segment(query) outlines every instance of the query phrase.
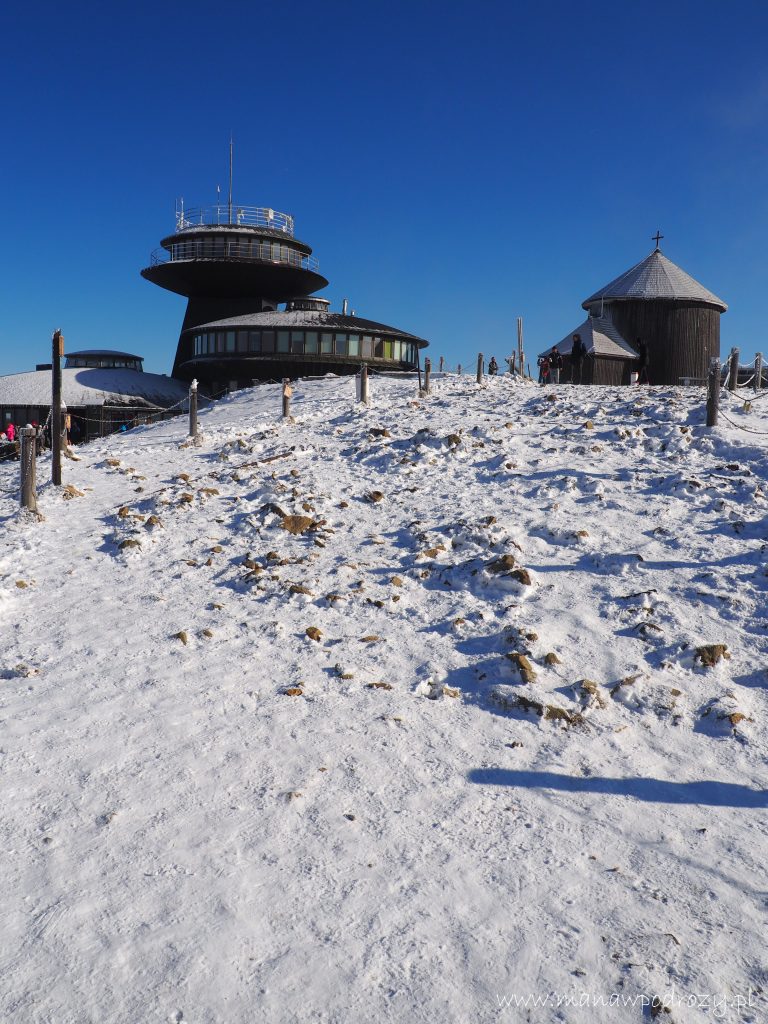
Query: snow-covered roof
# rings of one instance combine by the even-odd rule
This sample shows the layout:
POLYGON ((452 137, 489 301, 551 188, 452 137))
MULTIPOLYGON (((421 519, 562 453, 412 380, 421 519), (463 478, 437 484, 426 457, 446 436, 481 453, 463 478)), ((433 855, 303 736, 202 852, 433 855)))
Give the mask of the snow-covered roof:
POLYGON ((724 302, 663 255, 657 248, 647 257, 585 300, 581 305, 586 309, 591 304, 602 299, 611 301, 636 299, 647 300, 661 299, 694 301, 713 305, 723 312, 728 308, 724 302))
POLYGON ((66 358, 79 357, 95 357, 104 358, 111 357, 125 359, 139 360, 143 361, 143 356, 112 350, 100 349, 94 350, 81 350, 65 353, 66 358))
MULTIPOLYGON (((397 328, 354 316, 328 312, 323 310, 293 310, 289 311, 269 311, 232 317, 200 325, 194 328, 194 333, 215 329, 257 328, 294 329, 311 328, 380 335, 390 335, 427 345, 425 340, 397 328)), ((183 333, 192 333, 191 329, 183 333)))
MULTIPOLYGON (((105 404, 143 404, 168 407, 177 403, 188 395, 188 386, 174 378, 123 368, 64 368, 62 372, 62 396, 66 406, 99 406, 105 404)), ((0 377, 0 406, 48 406, 51 402, 51 371, 30 371, 0 377)))
POLYGON ((540 357, 551 352, 552 347, 556 347, 562 355, 570 355, 573 343, 573 335, 578 333, 588 353, 609 358, 634 359, 638 358, 638 353, 626 342, 608 317, 590 317, 569 333, 557 344, 541 352, 540 357))

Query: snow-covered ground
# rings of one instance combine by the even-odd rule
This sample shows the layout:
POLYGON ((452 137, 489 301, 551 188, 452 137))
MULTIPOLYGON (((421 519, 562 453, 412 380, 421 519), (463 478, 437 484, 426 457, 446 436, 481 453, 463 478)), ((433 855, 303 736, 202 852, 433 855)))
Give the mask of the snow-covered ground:
POLYGON ((204 443, 188 447, 184 419, 92 443, 63 465, 71 497, 47 484, 40 489, 41 522, 17 513, 17 465, 0 464, 0 778, 0 1020, 14 1024, 323 1022, 329 1024, 643 1021, 655 994, 670 1008, 655 1019, 666 1021, 768 1021, 767 901, 768 807, 768 574, 768 401, 723 397, 728 423, 707 431, 701 389, 539 387, 510 380, 445 377, 420 401, 414 380, 371 379, 372 407, 355 406, 353 380, 333 378, 296 385, 292 422, 281 422, 278 387, 242 392, 201 415, 204 443))

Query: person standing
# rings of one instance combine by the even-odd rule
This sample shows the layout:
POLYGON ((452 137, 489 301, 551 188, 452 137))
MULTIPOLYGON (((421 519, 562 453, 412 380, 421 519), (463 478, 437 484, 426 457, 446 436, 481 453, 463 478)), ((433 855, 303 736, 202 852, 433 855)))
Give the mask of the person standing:
POLYGON ((558 348, 554 345, 549 357, 551 382, 554 384, 560 384, 560 372, 563 366, 563 360, 558 348))
POLYGON ((648 365, 649 361, 647 345, 638 337, 635 343, 635 348, 638 354, 637 368, 638 370, 638 377, 637 381, 638 385, 643 383, 650 384, 648 369, 648 365))
POLYGON ((489 375, 497 375, 498 371, 498 364, 494 356, 492 356, 489 365, 489 375))
POLYGON ((15 427, 13 423, 9 423, 6 428, 6 435, 9 442, 14 442, 15 438, 15 427))
POLYGON ((571 384, 582 384, 583 362, 586 353, 586 349, 580 335, 576 332, 573 336, 573 342, 571 352, 571 384))

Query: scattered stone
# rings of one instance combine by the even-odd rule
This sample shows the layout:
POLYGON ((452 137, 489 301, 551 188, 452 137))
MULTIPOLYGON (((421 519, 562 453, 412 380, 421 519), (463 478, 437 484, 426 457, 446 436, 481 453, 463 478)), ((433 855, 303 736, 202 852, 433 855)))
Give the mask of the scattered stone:
POLYGON ((384 642, 381 636, 371 634, 373 635, 367 635, 361 638, 360 637, 360 642, 369 644, 379 642, 384 642))
POLYGON ((79 490, 70 483, 63 487, 61 494, 65 500, 70 500, 75 497, 80 497, 84 496, 84 492, 79 490))
POLYGON ((289 588, 289 593, 294 594, 301 594, 310 596, 314 596, 313 595, 312 591, 300 584, 291 584, 289 588))
POLYGON ((449 447, 457 447, 461 442, 461 437, 457 434, 453 433, 445 436, 445 443, 449 445, 449 447))
POLYGON ((536 678, 536 672, 527 657, 523 654, 519 652, 509 652, 506 656, 513 664, 519 673, 524 682, 528 684, 533 683, 536 678))
POLYGON ((131 513, 131 509, 127 506, 123 506, 119 508, 116 514, 119 518, 127 518, 131 513))
POLYGON ((209 639, 213 638, 214 634, 211 630, 206 628, 206 629, 201 630, 199 635, 204 638, 209 639))
POLYGON ((131 548, 140 548, 141 544, 140 540, 131 538, 126 538, 117 545, 120 550, 125 550, 131 548))
POLYGON ((490 563, 487 567, 488 571, 495 574, 508 573, 516 567, 516 561, 513 555, 509 554, 505 554, 501 558, 490 563))
POLYGON ((347 508, 349 507, 349 503, 345 501, 342 501, 338 503, 338 508, 347 508))
POLYGON ((383 492, 376 490, 372 490, 366 494, 366 500, 371 503, 380 503, 384 498, 383 492))
POLYGON ((185 492, 180 495, 179 499, 179 503, 183 504, 184 503, 192 503, 194 498, 192 494, 188 492, 185 492))
POLYGON ((281 529, 285 530, 293 535, 300 535, 310 530, 316 529, 318 524, 313 518, 307 516, 295 515, 285 515, 278 524, 281 529))
POLYGON ((389 430, 385 428, 374 428, 369 428, 369 432, 372 437, 391 438, 391 434, 389 430))
POLYGON ((594 425, 592 420, 587 420, 584 425, 585 429, 590 430, 594 429, 594 425))
POLYGON ((403 579, 398 576, 394 576, 389 579, 392 586, 399 587, 403 587, 403 579))
POLYGON ((204 487, 199 489, 198 493, 207 497, 218 496, 220 493, 218 489, 211 487, 204 487))
POLYGON ((186 631, 182 630, 174 634, 174 638, 180 640, 185 646, 188 645, 188 635, 186 631))
POLYGON ((548 652, 544 657, 544 661, 546 665, 551 666, 561 664, 563 664, 555 652, 548 652))
MULTIPOLYGON (((374 689, 392 690, 393 688, 391 684, 384 682, 372 682, 367 684, 367 688, 374 689)), ((342 678, 346 678, 342 674, 342 678)))
POLYGON ((146 529, 151 529, 155 527, 164 527, 161 520, 156 514, 150 514, 144 524, 146 529))
POLYGON ((696 649, 694 660, 699 660, 704 668, 714 667, 721 659, 729 660, 731 656, 726 644, 711 644, 698 647, 696 649))
POLYGON ((313 626, 306 629, 306 636, 315 641, 318 642, 320 641, 322 636, 322 631, 318 628, 313 626))
POLYGON ((303 689, 297 686, 295 687, 288 687, 283 691, 284 695, 293 696, 303 696, 303 689))
POLYGON ((223 551, 223 547, 219 544, 215 545, 211 548, 211 552, 217 554, 222 552, 223 551))
POLYGON ((15 584, 17 588, 22 589, 26 589, 29 585, 26 581, 22 580, 17 580, 15 584))

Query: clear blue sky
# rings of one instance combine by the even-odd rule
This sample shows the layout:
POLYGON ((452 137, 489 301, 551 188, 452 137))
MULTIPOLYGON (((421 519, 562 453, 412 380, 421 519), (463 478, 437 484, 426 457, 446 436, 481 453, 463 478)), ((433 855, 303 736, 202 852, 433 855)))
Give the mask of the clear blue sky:
POLYGON ((293 213, 298 237, 314 247, 335 309, 347 295, 357 313, 427 337, 432 356, 469 364, 478 350, 501 357, 512 350, 516 316, 523 315, 529 353, 557 341, 580 322, 581 300, 650 253, 657 228, 664 234, 663 252, 730 305, 722 320, 722 352, 738 344, 744 361, 768 347, 765 316, 768 222, 768 5, 759 2, 531 3, 450 2, 228 2, 41 3, 5 4, 0 15, 0 78, 3 100, 0 373, 20 371, 48 358, 52 329, 62 327, 68 348, 112 347, 144 354, 148 370, 169 373, 186 301, 143 280, 138 274, 162 236, 173 231, 175 198, 197 205, 214 203, 217 183, 226 191, 229 132, 235 139, 234 201, 293 213))

